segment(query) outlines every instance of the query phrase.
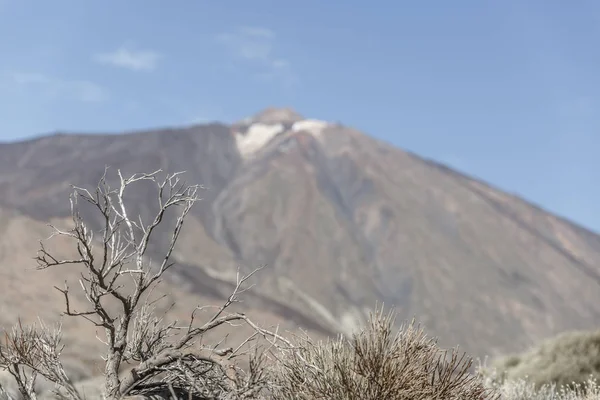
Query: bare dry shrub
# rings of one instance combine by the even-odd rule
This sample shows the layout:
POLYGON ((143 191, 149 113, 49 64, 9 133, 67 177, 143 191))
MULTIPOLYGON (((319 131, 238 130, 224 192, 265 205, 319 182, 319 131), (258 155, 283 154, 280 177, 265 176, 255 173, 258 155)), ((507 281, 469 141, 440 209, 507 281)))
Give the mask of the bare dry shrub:
POLYGON ((274 370, 273 400, 310 400, 314 399, 353 400, 409 399, 413 400, 450 399, 495 399, 494 390, 485 388, 480 380, 468 373, 472 360, 458 355, 458 351, 443 352, 437 345, 436 340, 426 337, 422 328, 415 325, 414 321, 401 327, 397 333, 393 334, 394 316, 391 312, 386 316, 382 309, 371 314, 367 327, 348 340, 342 337, 335 340, 314 343, 308 336, 299 339, 294 351, 288 352, 279 361, 274 370))
MULTIPOLYGON (((65 316, 82 318, 104 332, 103 337, 97 337, 106 345, 103 399, 119 399, 134 395, 149 395, 220 399, 257 399, 269 383, 263 364, 267 353, 258 351, 259 338, 273 352, 284 339, 277 334, 259 327, 243 314, 228 312, 230 307, 246 289, 245 282, 256 270, 244 278, 238 274, 237 285, 228 299, 203 322, 198 321, 197 312, 205 307, 192 310, 188 321, 180 323, 155 314, 156 299, 150 295, 173 264, 171 257, 188 212, 198 199, 198 185, 189 186, 180 180, 180 172, 161 177, 161 171, 124 178, 118 169, 118 186, 112 189, 106 179, 106 170, 94 192, 75 186, 70 199, 74 227, 67 231, 53 227, 55 236, 66 237, 72 241, 78 257, 71 259, 58 259, 42 243, 37 258, 39 270, 60 266, 79 267, 73 270, 75 277, 79 274, 78 285, 89 305, 88 309, 74 309, 71 287, 57 288, 65 300, 65 316), (128 188, 139 182, 154 184, 158 212, 147 222, 130 214, 125 199, 128 188), (169 209, 177 214, 165 255, 156 264, 149 260, 147 252, 153 236, 169 209), (222 348, 221 342, 209 344, 202 340, 206 334, 222 327, 241 324, 251 328, 251 335, 235 347, 222 348), (92 207, 102 224, 99 230, 92 230, 80 211, 79 204, 81 200, 92 207), (244 371, 237 361, 242 356, 250 356, 250 367, 244 371)), ((22 398, 36 400, 35 388, 36 377, 41 376, 56 384, 58 396, 78 400, 84 398, 64 370, 61 360, 61 328, 48 328, 40 321, 40 326, 18 326, 5 334, 5 340, 0 346, 0 368, 12 374, 22 398)))

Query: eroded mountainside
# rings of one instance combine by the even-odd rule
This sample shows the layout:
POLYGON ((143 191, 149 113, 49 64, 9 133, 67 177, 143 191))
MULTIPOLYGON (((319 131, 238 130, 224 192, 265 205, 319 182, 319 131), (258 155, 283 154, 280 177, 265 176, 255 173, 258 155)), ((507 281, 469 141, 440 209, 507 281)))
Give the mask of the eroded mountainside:
MULTIPOLYGON (((304 118, 290 109, 270 109, 233 125, 215 124, 114 135, 57 134, 23 142, 0 145, 0 205, 5 222, 0 239, 0 292, 11 286, 32 299, 22 311, 29 313, 40 303, 58 296, 54 293, 41 293, 40 283, 21 278, 16 265, 34 256, 43 223, 69 217, 69 185, 94 185, 108 165, 127 174, 162 169, 170 171, 186 170, 186 182, 203 184, 206 188, 185 229, 175 257, 181 265, 171 273, 171 288, 190 304, 201 299, 218 299, 231 285, 237 265, 248 271, 259 265, 266 265, 244 307, 270 320, 287 320, 320 336, 351 331, 379 301, 397 308, 401 320, 415 316, 445 345, 458 345, 477 356, 518 350, 540 339, 570 329, 597 328, 600 323, 600 237, 524 201, 436 163, 398 149, 345 126, 304 118)), ((153 208, 144 187, 130 197, 137 211, 145 215, 153 208)), ((0 298, 1 308, 14 307, 10 295, 0 298)))

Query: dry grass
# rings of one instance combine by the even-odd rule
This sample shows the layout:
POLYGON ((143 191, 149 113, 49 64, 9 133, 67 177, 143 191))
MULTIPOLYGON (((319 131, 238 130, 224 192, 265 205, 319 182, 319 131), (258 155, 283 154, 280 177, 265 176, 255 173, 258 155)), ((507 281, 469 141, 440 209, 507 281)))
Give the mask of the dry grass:
POLYGON ((308 337, 300 339, 296 349, 276 364, 273 393, 273 400, 296 400, 329 399, 333 400, 430 399, 496 399, 493 389, 484 387, 480 379, 467 373, 472 361, 464 356, 459 357, 456 351, 444 352, 438 348, 435 340, 427 337, 421 328, 412 323, 401 327, 399 331, 393 333, 394 319, 391 313, 386 316, 380 310, 372 315, 365 329, 356 334, 349 340, 342 338, 325 342, 314 343, 308 337))
POLYGON ((501 383, 498 380, 495 372, 482 378, 485 386, 492 389, 500 395, 500 400, 600 400, 600 386, 594 378, 590 378, 582 384, 578 383, 570 386, 558 386, 553 383, 547 384, 537 387, 535 383, 525 379, 507 380, 501 383))
POLYGON ((412 400, 447 399, 552 400, 600 400, 600 387, 593 372, 600 359, 597 340, 598 334, 594 332, 585 332, 564 334, 543 343, 523 356, 512 356, 497 360, 491 368, 480 367, 477 374, 471 375, 467 372, 472 360, 459 357, 456 351, 442 352, 434 339, 427 338, 422 329, 413 323, 403 326, 396 333, 392 332, 394 324, 392 313, 385 316, 379 311, 372 315, 368 325, 349 340, 343 338, 315 343, 307 336, 299 339, 295 352, 290 352, 274 366, 274 385, 271 400, 307 400, 326 399, 333 400, 408 399, 412 400), (508 368, 511 372, 497 373, 497 366, 508 368))
MULTIPOLYGON (((457 351, 444 352, 438 347, 435 339, 427 337, 422 329, 413 322, 402 326, 398 331, 393 332, 394 320, 392 312, 386 315, 380 310, 372 314, 367 326, 351 338, 314 342, 307 336, 298 338, 296 345, 283 356, 278 357, 269 369, 272 386, 266 399, 279 400, 379 400, 383 399, 430 400, 436 399, 453 400, 491 399, 504 400, 600 400, 600 386, 593 376, 568 385, 555 382, 540 384, 538 380, 525 379, 520 377, 507 379, 507 373, 498 373, 497 365, 514 367, 528 358, 520 355, 519 363, 514 362, 515 356, 498 360, 490 367, 480 366, 477 375, 469 375, 470 359, 458 355, 457 351)), ((551 349, 572 349, 574 338, 593 338, 594 334, 570 334, 545 342, 526 354, 538 354, 543 348, 547 352, 551 349)), ((90 383, 85 391, 90 399, 99 398, 101 379, 90 383)), ((590 360, 594 353, 581 353, 571 352, 571 357, 584 355, 583 360, 590 360)), ((5 387, 15 398, 19 398, 17 391, 9 385, 5 387)), ((50 399, 49 392, 42 394, 41 399, 50 399)), ((590 349, 580 342, 579 349, 590 349)), ((567 378, 560 378, 557 382, 565 382, 567 378)), ((542 367, 539 372, 544 376, 542 367)))

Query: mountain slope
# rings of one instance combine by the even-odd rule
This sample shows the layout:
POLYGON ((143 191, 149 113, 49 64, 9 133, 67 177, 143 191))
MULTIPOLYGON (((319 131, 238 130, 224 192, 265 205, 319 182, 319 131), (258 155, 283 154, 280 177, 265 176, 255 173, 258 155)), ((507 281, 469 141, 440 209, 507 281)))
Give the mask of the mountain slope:
MULTIPOLYGON (((565 330, 597 327, 600 322, 600 239, 597 235, 472 178, 386 144, 342 125, 304 119, 292 110, 272 108, 232 126, 218 124, 117 135, 55 135, 19 143, 0 145, 0 205, 42 222, 68 216, 68 184, 91 185, 98 181, 106 164, 130 174, 162 168, 167 171, 186 170, 186 181, 207 186, 183 234, 176 256, 182 265, 170 276, 173 282, 187 282, 188 297, 222 288, 211 295, 218 297, 231 281, 236 265, 248 269, 267 264, 246 307, 300 324, 320 336, 340 332, 349 333, 378 302, 396 306, 401 319, 417 316, 444 345, 458 345, 478 356, 518 350, 542 338, 565 330)), ((146 216, 153 209, 143 186, 130 197, 139 212, 146 216)))

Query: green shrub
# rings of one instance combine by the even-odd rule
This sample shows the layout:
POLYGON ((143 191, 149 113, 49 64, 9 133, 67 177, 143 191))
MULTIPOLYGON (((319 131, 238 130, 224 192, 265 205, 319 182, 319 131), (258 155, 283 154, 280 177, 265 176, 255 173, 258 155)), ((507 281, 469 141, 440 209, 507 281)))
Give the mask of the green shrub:
POLYGON ((508 380, 514 381, 523 379, 532 384, 537 388, 547 385, 566 386, 572 388, 576 385, 584 385, 590 378, 595 379, 600 378, 600 331, 592 332, 569 332, 547 340, 520 355, 511 355, 495 360, 492 364, 490 369, 482 369, 481 373, 486 374, 493 370, 498 371, 497 380, 501 382, 508 380))

